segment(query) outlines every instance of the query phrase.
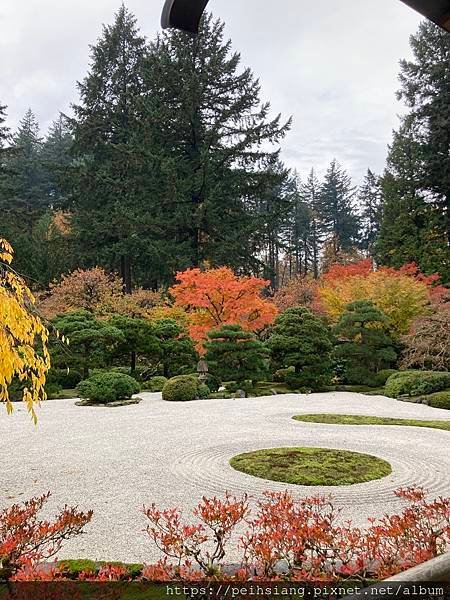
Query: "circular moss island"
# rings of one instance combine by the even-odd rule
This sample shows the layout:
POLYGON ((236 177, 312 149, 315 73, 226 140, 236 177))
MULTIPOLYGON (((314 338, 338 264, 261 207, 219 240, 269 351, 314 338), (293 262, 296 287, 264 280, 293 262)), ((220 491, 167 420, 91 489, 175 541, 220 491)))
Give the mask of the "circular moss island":
POLYGON ((237 455, 230 460, 230 465, 238 471, 260 478, 273 481, 306 486, 344 486, 367 482, 385 477, 392 473, 392 466, 384 460, 370 455, 338 449, 312 448, 293 448, 281 448, 265 449, 237 455))

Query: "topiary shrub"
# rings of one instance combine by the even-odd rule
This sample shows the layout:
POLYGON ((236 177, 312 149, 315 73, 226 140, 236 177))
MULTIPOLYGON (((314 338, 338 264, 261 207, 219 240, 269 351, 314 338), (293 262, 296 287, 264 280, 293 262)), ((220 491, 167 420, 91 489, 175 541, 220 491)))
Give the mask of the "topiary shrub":
POLYGON ((205 358, 213 372, 224 381, 235 380, 242 389, 245 381, 250 381, 254 384, 258 381, 264 379, 267 374, 268 351, 252 332, 245 331, 240 325, 224 325, 219 329, 214 329, 208 333, 208 340, 205 344, 206 352, 205 358))
POLYGON ((197 390, 197 394, 199 399, 206 399, 210 397, 211 391, 209 387, 206 384, 202 383, 198 386, 197 390))
POLYGON ((295 371, 286 377, 286 384, 293 389, 303 388, 315 391, 321 389, 330 383, 332 376, 331 352, 333 347, 331 333, 324 320, 317 316, 307 309, 300 307, 289 309, 277 317, 272 333, 267 342, 271 355, 272 363, 275 368, 281 369, 292 367, 295 371))
POLYGON ((450 390, 446 390, 448 391, 443 391, 431 394, 423 398, 426 402, 428 406, 435 408, 445 409, 450 410, 450 390))
POLYGON ((396 374, 400 372, 394 369, 385 369, 380 371, 376 374, 374 381, 376 387, 383 387, 391 376, 396 374))
POLYGON ((370 301, 360 300, 347 305, 346 310, 341 316, 334 329, 337 342, 334 352, 336 359, 342 363, 345 383, 361 385, 376 386, 377 375, 380 370, 389 368, 395 365, 397 357, 394 340, 387 332, 389 318, 370 301))
POLYGON ((162 392, 163 400, 174 402, 185 402, 195 400, 198 396, 198 392, 199 384, 197 379, 190 375, 186 375, 182 376, 178 376, 168 380, 164 386, 162 392))
POLYGON ((81 382, 77 387, 77 391, 80 397, 88 400, 94 403, 107 403, 125 399, 129 399, 141 389, 139 384, 135 379, 128 375, 112 372, 95 374, 88 379, 81 382))
POLYGON ((450 372, 418 371, 405 371, 394 374, 387 380, 385 388, 386 394, 394 398, 402 396, 408 396, 412 397, 431 394, 435 392, 439 392, 450 388, 450 372))
POLYGON ((162 392, 163 389, 168 380, 166 377, 162 376, 155 376, 145 383, 145 387, 144 385, 146 391, 154 393, 158 392, 162 392))
POLYGON ((207 374, 206 379, 204 382, 207 385, 211 392, 218 392, 220 387, 222 383, 220 378, 215 375, 211 374, 207 374))

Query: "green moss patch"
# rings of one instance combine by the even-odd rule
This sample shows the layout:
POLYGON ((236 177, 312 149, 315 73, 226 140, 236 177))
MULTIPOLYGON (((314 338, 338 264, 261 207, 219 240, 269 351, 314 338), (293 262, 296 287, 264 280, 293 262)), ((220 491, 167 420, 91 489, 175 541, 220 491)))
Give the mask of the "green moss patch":
POLYGON ((266 449, 243 454, 236 456, 230 460, 230 465, 235 469, 250 475, 268 480, 307 486, 340 486, 366 482, 388 476, 392 471, 391 464, 379 458, 364 454, 342 450, 319 448, 294 448, 282 448, 266 449))
POLYGON ((391 418, 371 416, 331 414, 307 414, 294 416, 292 419, 303 422, 339 425, 388 425, 425 427, 450 431, 450 421, 442 421, 436 420, 428 421, 405 419, 391 418))

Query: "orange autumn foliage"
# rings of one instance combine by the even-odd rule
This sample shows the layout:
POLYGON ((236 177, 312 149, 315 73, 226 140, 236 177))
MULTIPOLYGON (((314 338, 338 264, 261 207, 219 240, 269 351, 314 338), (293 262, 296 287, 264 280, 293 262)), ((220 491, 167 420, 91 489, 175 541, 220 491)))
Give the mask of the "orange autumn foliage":
POLYGON ((60 282, 51 283, 49 292, 40 298, 39 310, 46 318, 51 319, 58 315, 80 310, 87 310, 99 317, 104 317, 114 314, 120 314, 135 317, 145 318, 154 307, 161 303, 161 297, 159 293, 141 289, 137 289, 130 296, 124 293, 121 279, 115 274, 107 274, 100 266, 87 270, 78 269, 67 275, 63 275, 60 282))
POLYGON ((177 274, 178 283, 169 290, 174 299, 176 307, 182 307, 188 313, 189 321, 188 327, 190 336, 201 344, 206 338, 206 334, 213 328, 228 324, 241 325, 244 330, 256 332, 261 330, 272 323, 278 313, 277 308, 274 303, 263 297, 263 292, 270 283, 265 280, 253 277, 240 277, 234 274, 230 268, 224 267, 203 271, 197 268, 191 269, 177 274))
POLYGON ((319 282, 309 277, 299 276, 293 278, 284 286, 277 291, 274 295, 273 300, 278 309, 282 312, 290 308, 301 306, 311 310, 317 314, 322 314, 325 312, 320 300, 319 291, 319 282))

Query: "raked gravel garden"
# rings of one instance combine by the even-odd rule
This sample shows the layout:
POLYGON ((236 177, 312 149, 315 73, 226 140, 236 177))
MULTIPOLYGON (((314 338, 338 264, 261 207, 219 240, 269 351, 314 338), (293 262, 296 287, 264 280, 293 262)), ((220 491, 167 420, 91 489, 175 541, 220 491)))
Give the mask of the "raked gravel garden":
POLYGON ((60 557, 131 562, 149 562, 160 557, 144 532, 146 524, 141 508, 155 502, 160 508, 179 507, 187 514, 203 496, 249 493, 255 500, 266 490, 281 491, 287 489, 298 497, 319 494, 333 494, 337 506, 342 507, 342 519, 352 519, 355 525, 365 525, 368 517, 397 512, 404 503, 392 494, 397 488, 412 485, 424 486, 433 498, 450 495, 450 454, 447 450, 450 432, 444 430, 421 427, 373 425, 339 425, 294 421, 296 415, 326 413, 440 421, 448 420, 448 411, 391 399, 346 392, 329 392, 306 395, 288 394, 276 397, 201 400, 187 403, 164 402, 160 394, 141 393, 142 402, 136 405, 116 408, 75 406, 75 400, 55 400, 44 403, 40 409, 38 425, 34 428, 24 406, 17 405, 14 418, 0 420, 0 506, 6 506, 51 490, 50 512, 67 504, 94 510, 94 516, 84 535, 67 542, 60 557), (290 485, 251 476, 233 469, 229 461, 238 454, 264 449, 294 447, 341 449, 368 454, 386 461, 392 466, 392 473, 380 479, 358 484, 332 487, 290 485))

